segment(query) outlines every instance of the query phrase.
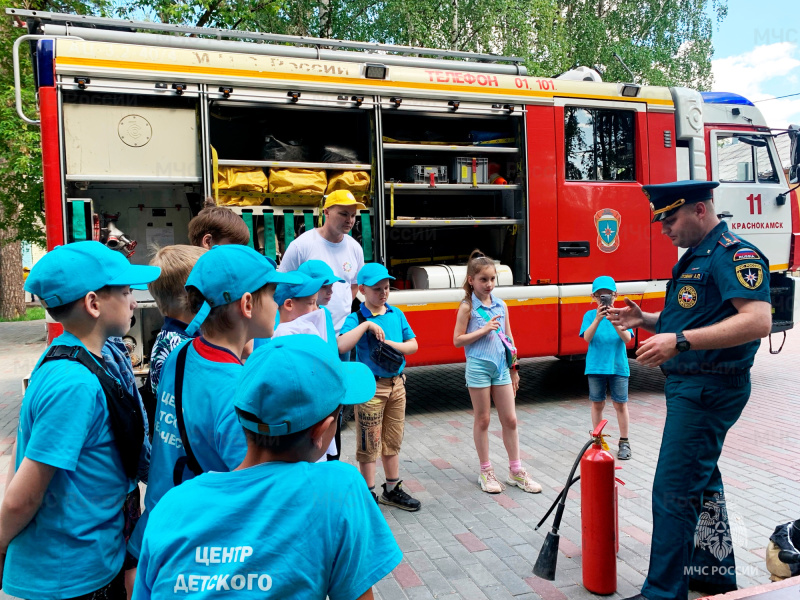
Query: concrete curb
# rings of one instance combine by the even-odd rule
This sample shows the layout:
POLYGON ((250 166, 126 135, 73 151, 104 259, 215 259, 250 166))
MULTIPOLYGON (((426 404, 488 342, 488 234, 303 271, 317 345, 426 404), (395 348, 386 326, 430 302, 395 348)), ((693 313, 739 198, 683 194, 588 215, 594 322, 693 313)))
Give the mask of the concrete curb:
MULTIPOLYGON (((739 590, 713 596, 705 597, 726 600, 735 600, 756 597, 766 593, 778 590, 795 587, 794 594, 797 595, 800 590, 800 576, 786 579, 781 581, 765 584, 758 586, 739 590)), ((788 590, 786 596, 788 599, 788 590)))

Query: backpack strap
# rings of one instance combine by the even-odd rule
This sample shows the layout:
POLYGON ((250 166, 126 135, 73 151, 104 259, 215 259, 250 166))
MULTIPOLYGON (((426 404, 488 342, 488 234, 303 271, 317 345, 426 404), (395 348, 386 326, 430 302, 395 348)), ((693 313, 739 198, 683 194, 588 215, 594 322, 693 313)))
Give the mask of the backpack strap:
POLYGON ((191 448, 187 434, 185 424, 183 413, 182 398, 182 391, 184 378, 186 358, 189 346, 194 342, 190 341, 182 346, 178 352, 177 356, 175 378, 175 399, 176 421, 185 454, 176 461, 173 472, 173 484, 176 486, 183 482, 183 473, 185 468, 188 468, 195 476, 204 473, 191 448))
POLYGON ((126 475, 134 480, 138 473, 140 451, 144 440, 144 419, 138 399, 132 396, 115 377, 111 376, 92 356, 83 346, 51 345, 36 369, 46 362, 53 360, 66 359, 83 365, 98 379, 105 396, 111 427, 126 475))

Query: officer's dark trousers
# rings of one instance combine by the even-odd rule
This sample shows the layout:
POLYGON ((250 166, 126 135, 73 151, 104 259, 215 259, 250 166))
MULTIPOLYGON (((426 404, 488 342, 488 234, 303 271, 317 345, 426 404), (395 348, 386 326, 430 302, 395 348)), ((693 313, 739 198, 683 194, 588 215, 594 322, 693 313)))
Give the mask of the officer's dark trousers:
POLYGON ((726 378, 696 375, 684 377, 670 375, 665 386, 667 415, 654 482, 652 499, 653 527, 651 554, 648 576, 641 592, 650 600, 687 599, 689 577, 710 581, 713 575, 721 583, 736 583, 732 543, 725 510, 717 511, 698 529, 700 514, 704 502, 723 492, 721 477, 717 464, 727 432, 738 419, 750 395, 749 376, 726 378), (704 552, 695 552, 695 531, 699 532, 698 539, 705 548, 704 552))

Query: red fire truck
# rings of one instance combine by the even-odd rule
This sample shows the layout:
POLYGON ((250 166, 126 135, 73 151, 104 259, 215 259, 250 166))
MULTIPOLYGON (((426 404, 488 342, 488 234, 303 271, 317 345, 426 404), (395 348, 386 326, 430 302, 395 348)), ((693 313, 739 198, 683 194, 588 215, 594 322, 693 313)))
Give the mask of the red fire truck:
MULTIPOLYGON (((359 215, 354 235, 369 260, 383 262, 398 281, 390 301, 405 312, 421 346, 410 365, 462 362, 464 353, 452 346, 452 333, 468 254, 476 247, 498 260, 499 286, 495 291, 508 305, 521 357, 583 354, 586 348, 577 334, 583 313, 590 308, 590 282, 601 273, 616 278, 621 293, 653 311, 662 308, 666 280, 680 253, 651 221, 641 185, 687 179, 719 179, 714 204, 732 228, 763 250, 771 261, 775 332, 792 328, 793 281, 786 274, 800 262, 798 195, 789 189, 770 130, 757 108, 742 96, 602 81, 595 72, 581 68, 557 78, 530 77, 517 58, 193 28, 12 9, 6 10, 29 30, 18 45, 30 42, 37 84, 40 122, 24 115, 34 107, 17 106, 23 120, 41 123, 47 247, 94 237, 128 254, 133 263, 146 263, 154 246, 187 242, 187 224, 207 196, 232 205, 252 230, 252 247, 274 258, 300 233, 314 225, 324 187, 279 189, 271 185, 286 174, 308 172, 329 182, 344 174, 367 183, 362 192, 370 207, 359 215), (249 186, 230 183, 243 174, 249 186)), ((144 291, 136 324, 127 338, 142 368, 161 318, 144 291)), ((795 140, 793 164, 800 162, 795 140)))

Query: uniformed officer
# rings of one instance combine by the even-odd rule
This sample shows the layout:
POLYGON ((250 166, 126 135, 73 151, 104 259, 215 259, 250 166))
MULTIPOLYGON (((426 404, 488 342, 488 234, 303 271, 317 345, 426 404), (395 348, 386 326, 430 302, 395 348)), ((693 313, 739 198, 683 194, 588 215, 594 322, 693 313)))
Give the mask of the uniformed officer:
POLYGON ((643 186, 644 193, 650 199, 653 218, 676 246, 688 249, 674 267, 666 289, 664 310, 659 313, 646 313, 627 298, 625 308, 611 310, 611 321, 625 328, 640 327, 656 334, 642 342, 637 352, 637 361, 646 366, 660 366, 667 377, 665 387, 667 414, 652 493, 653 531, 649 573, 639 596, 652 600, 687 599, 689 587, 714 592, 736 589, 733 544, 727 519, 722 482, 717 464, 726 434, 739 417, 751 393, 749 371, 761 339, 770 333, 771 315, 768 260, 758 248, 732 234, 715 213, 711 195, 718 182, 682 181, 673 183, 643 186))

